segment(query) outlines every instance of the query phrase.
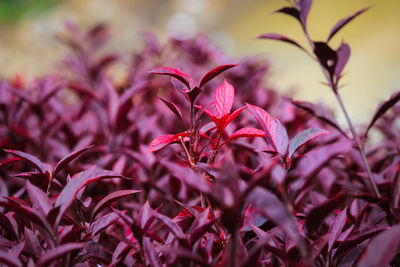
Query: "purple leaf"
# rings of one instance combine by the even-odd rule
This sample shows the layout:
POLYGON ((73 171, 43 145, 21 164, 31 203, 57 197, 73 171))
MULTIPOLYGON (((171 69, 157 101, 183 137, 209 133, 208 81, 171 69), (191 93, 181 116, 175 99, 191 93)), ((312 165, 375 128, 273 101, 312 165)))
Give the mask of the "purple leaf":
POLYGON ((173 103, 159 96, 158 96, 164 103, 178 118, 179 119, 185 124, 185 122, 183 118, 182 114, 178 107, 173 103))
POLYGON ((308 14, 311 8, 312 4, 312 0, 300 0, 299 5, 300 3, 300 16, 303 27, 306 28, 306 25, 308 14))
POLYGON ((21 158, 19 157, 13 157, 8 159, 7 159, 1 162, 0 165, 0 171, 4 170, 5 169, 9 166, 21 161, 21 158))
POLYGON ((180 81, 187 87, 188 91, 190 91, 193 87, 193 82, 192 78, 188 75, 176 69, 165 67, 159 67, 149 72, 152 74, 157 74, 170 76, 179 80, 180 81))
POLYGON ((365 8, 360 10, 356 12, 352 15, 345 18, 336 23, 336 24, 331 30, 327 39, 327 42, 340 30, 348 23, 358 16, 363 13, 370 8, 368 7, 365 8))
POLYGON ((232 85, 230 84, 225 80, 224 80, 223 84, 218 87, 215 92, 213 100, 214 111, 215 113, 214 115, 219 119, 225 117, 230 114, 234 100, 234 89, 232 85))
POLYGON ((265 137, 265 132, 256 128, 255 128, 245 127, 247 128, 242 128, 236 131, 227 139, 221 144, 221 146, 233 139, 244 137, 265 137))
POLYGON ((342 231, 346 223, 347 217, 347 207, 339 213, 335 218, 332 224, 329 231, 330 233, 328 244, 328 251, 331 251, 334 245, 342 231))
POLYGON ((299 133, 290 141, 288 151, 288 157, 292 159, 293 155, 297 150, 299 148, 306 143, 311 140, 317 137, 325 134, 329 134, 329 131, 321 129, 315 128, 310 128, 299 133))
POLYGON ((5 237, 13 241, 15 241, 18 239, 17 234, 12 225, 8 217, 3 212, 0 212, 0 225, 3 230, 4 228, 5 233, 5 237))
POLYGON ((320 63, 329 73, 331 77, 333 76, 338 59, 336 51, 332 50, 327 43, 321 42, 314 42, 314 53, 317 57, 320 63))
POLYGON ((395 257, 398 252, 398 248, 400 243, 400 226, 398 225, 384 231, 380 233, 375 237, 371 240, 358 261, 357 266, 363 267, 384 266, 389 266, 391 260, 395 257))
POLYGON ((92 235, 95 236, 96 236, 103 231, 117 220, 119 219, 119 215, 116 213, 112 212, 108 214, 97 219, 92 225, 92 235))
POLYGON ((173 221, 167 216, 164 215, 156 211, 152 210, 151 211, 152 215, 159 220, 166 226, 167 226, 170 231, 179 239, 185 239, 185 235, 181 228, 173 221))
POLYGON ((53 177, 61 170, 72 161, 78 157, 84 152, 89 149, 93 147, 94 146, 89 146, 73 152, 62 159, 58 162, 55 168, 53 173, 53 177))
POLYGON ((121 190, 113 192, 105 197, 99 202, 97 204, 94 208, 92 214, 92 219, 95 218, 98 213, 103 209, 109 205, 113 202, 133 194, 140 192, 140 190, 121 190))
POLYGON ((347 44, 342 42, 340 46, 336 51, 338 59, 335 68, 334 73, 337 79, 339 79, 341 76, 343 70, 349 59, 351 51, 350 50, 350 46, 347 44))
POLYGON ((267 142, 274 150, 282 155, 286 154, 288 143, 288 139, 287 132, 284 126, 277 120, 270 115, 264 110, 259 107, 248 104, 246 104, 247 108, 263 129, 265 133, 265 137, 267 142))
POLYGON ((27 180, 26 186, 28 193, 30 199, 36 208, 41 211, 46 216, 52 207, 52 206, 49 199, 45 193, 39 188, 33 185, 28 181, 27 180))
POLYGON ((381 103, 376 109, 373 117, 366 130, 364 134, 366 137, 369 131, 371 127, 372 128, 376 121, 385 114, 386 111, 388 110, 397 103, 400 99, 400 91, 391 95, 390 99, 387 100, 381 103))
POLYGON ((6 251, 0 251, 0 263, 5 264, 8 266, 13 267, 21 267, 23 266, 21 262, 17 256, 13 254, 5 252, 6 251))
POLYGON ((268 34, 263 34, 258 36, 258 38, 265 39, 269 39, 276 40, 288 43, 294 45, 304 51, 306 51, 304 48, 295 41, 283 35, 275 33, 266 33, 268 34))
POLYGON ((229 64, 225 65, 221 65, 213 69, 206 74, 202 77, 199 84, 199 88, 201 88, 208 82, 217 76, 221 73, 233 67, 237 66, 237 64, 229 64))
POLYGON ((40 257, 38 262, 36 266, 40 267, 41 266, 49 266, 50 263, 57 259, 59 259, 70 252, 76 250, 81 249, 85 247, 85 243, 68 243, 59 246, 55 248, 49 250, 40 257))
POLYGON ((163 266, 162 261, 161 263, 160 256, 157 252, 154 245, 153 245, 148 237, 144 237, 146 238, 143 238, 143 246, 145 257, 146 255, 147 262, 149 265, 150 266, 159 267, 163 266))
POLYGON ((5 149, 4 151, 12 154, 23 159, 32 165, 38 170, 42 173, 44 174, 46 173, 46 169, 42 162, 39 159, 32 155, 21 151, 15 150, 9 150, 5 149))

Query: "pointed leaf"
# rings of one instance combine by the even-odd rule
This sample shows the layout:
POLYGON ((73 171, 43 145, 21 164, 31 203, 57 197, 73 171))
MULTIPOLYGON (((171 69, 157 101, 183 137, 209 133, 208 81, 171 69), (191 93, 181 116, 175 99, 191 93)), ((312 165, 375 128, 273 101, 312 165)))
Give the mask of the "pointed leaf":
POLYGON ((332 39, 335 34, 340 30, 348 23, 358 16, 365 12, 365 11, 369 9, 369 7, 365 7, 367 8, 362 9, 347 17, 343 19, 338 22, 334 26, 331 30, 327 39, 327 43, 330 39, 332 39))
POLYGON ((218 87, 215 92, 213 102, 215 114, 214 115, 219 119, 220 119, 230 114, 234 100, 234 89, 232 85, 230 84, 225 80, 224 80, 223 84, 218 87))
POLYGON ((0 171, 4 170, 5 169, 9 166, 16 163, 16 162, 20 162, 21 160, 21 158, 19 157, 14 157, 7 159, 1 162, 0 165, 0 171))
POLYGON ((82 243, 68 243, 59 246, 55 248, 48 250, 46 253, 41 256, 37 264, 38 267, 43 266, 49 266, 50 263, 57 259, 59 259, 63 256, 70 252, 75 250, 84 248, 86 244, 82 243))
POLYGON ((167 226, 170 231, 179 239, 185 239, 185 235, 181 228, 170 218, 156 211, 152 210, 151 211, 152 215, 156 218, 160 220, 165 226, 167 226))
POLYGON ((147 260, 147 262, 149 265, 150 266, 158 267, 162 267, 163 265, 157 252, 154 245, 151 243, 150 238, 146 237, 144 237, 143 240, 143 248, 144 254, 147 260))
POLYGON ((140 190, 121 190, 113 192, 105 197, 99 202, 97 204, 94 208, 92 214, 92 219, 95 218, 98 213, 103 209, 113 202, 133 194, 140 192, 140 190))
POLYGON ((165 67, 159 67, 149 72, 152 74, 157 74, 170 76, 179 80, 180 81, 187 87, 188 91, 190 91, 193 87, 193 82, 192 78, 188 75, 176 69, 165 67))
POLYGON ((301 24, 300 12, 297 8, 293 7, 285 7, 275 11, 274 13, 281 13, 286 14, 293 17, 299 21, 301 24))
POLYGON ((237 64, 228 64, 226 65, 221 65, 213 69, 206 74, 202 77, 199 84, 199 88, 202 88, 207 82, 211 80, 217 76, 221 73, 233 67, 237 66, 237 64))
POLYGON ((158 96, 164 103, 178 118, 179 119, 185 124, 185 122, 183 118, 182 114, 178 107, 173 103, 159 96, 158 96))
POLYGON ((54 170, 53 175, 54 176, 67 165, 72 161, 81 155, 82 153, 91 148, 95 146, 92 145, 73 152, 62 159, 58 162, 54 170))
POLYGON ((388 110, 397 103, 400 99, 400 91, 391 95, 390 99, 387 100, 381 103, 376 109, 373 117, 364 134, 366 137, 369 131, 371 127, 372 128, 376 121, 385 114, 386 111, 388 110))
POLYGON ((246 104, 247 108, 263 129, 265 133, 265 137, 267 142, 274 150, 282 155, 286 154, 288 143, 288 139, 287 132, 284 126, 277 120, 270 115, 264 110, 259 107, 248 104, 246 104))
POLYGON ((290 142, 288 152, 288 157, 292 159, 293 155, 297 150, 299 148, 306 143, 311 140, 317 137, 325 134, 329 134, 330 132, 326 130, 315 128, 311 128, 298 133, 290 142))
POLYGON ((344 68, 348 61, 349 60, 351 51, 350 50, 350 46, 347 44, 342 42, 340 46, 336 51, 338 59, 335 68, 334 73, 337 79, 339 79, 344 68))
POLYGON ((312 4, 312 0, 300 0, 300 16, 303 27, 306 28, 306 25, 308 14, 311 8, 312 4))
POLYGON ((145 153, 148 153, 156 151, 161 149, 173 142, 175 142, 179 141, 179 137, 183 137, 188 136, 190 135, 187 133, 180 133, 175 135, 169 134, 160 136, 153 140, 150 144, 145 153))
POLYGON ((347 217, 347 207, 337 215, 334 220, 329 231, 330 234, 328 244, 328 251, 331 251, 340 234, 341 234, 344 227, 346 223, 347 217))
POLYGON ((5 149, 4 151, 12 154, 23 159, 32 165, 43 174, 46 173, 46 169, 42 162, 39 159, 32 155, 21 151, 15 150, 9 150, 5 149))
POLYGON ((258 36, 258 38, 265 39, 269 39, 276 40, 288 43, 293 45, 299 48, 304 51, 306 51, 304 48, 295 41, 283 35, 275 33, 266 33, 268 34, 263 34, 258 36))
POLYGON ((265 132, 256 128, 249 128, 245 127, 247 128, 242 128, 236 131, 227 139, 221 144, 221 146, 233 139, 244 137, 265 137, 265 132))
POLYGON ((392 260, 398 252, 398 248, 400 244, 400 226, 398 225, 391 228, 380 233, 370 241, 359 261, 356 265, 362 267, 384 266, 388 266, 392 260))
POLYGON ((232 113, 226 120, 225 123, 224 128, 228 126, 242 111, 246 108, 246 106, 242 106, 244 107, 239 108, 233 112, 232 113))
POLYGON ((23 266, 21 262, 17 256, 13 254, 5 252, 6 251, 0 251, 0 263, 5 264, 10 267, 21 267, 23 266))
POLYGON ((27 180, 26 186, 28 193, 30 199, 35 206, 46 216, 52 207, 52 206, 49 199, 45 193, 39 188, 33 185, 28 181, 27 180))
POLYGON ((330 76, 333 76, 337 62, 338 59, 336 51, 331 48, 330 48, 328 44, 323 42, 314 42, 314 53, 317 57, 321 65, 329 72, 330 76))

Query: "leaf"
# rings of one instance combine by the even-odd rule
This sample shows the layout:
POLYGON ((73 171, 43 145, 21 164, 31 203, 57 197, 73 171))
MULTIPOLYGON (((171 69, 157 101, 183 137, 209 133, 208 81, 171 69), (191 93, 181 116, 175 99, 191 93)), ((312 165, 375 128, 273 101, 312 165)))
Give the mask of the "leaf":
POLYGON ((59 259, 68 253, 75 250, 81 249, 85 247, 85 243, 68 243, 59 246, 55 248, 49 250, 39 258, 39 260, 37 264, 38 267, 43 266, 49 266, 50 263, 57 259, 59 259))
POLYGON ((332 224, 331 225, 329 232, 330 234, 328 244, 328 251, 331 251, 334 245, 342 231, 346 223, 347 217, 347 207, 339 213, 335 218, 332 224))
POLYGON ((14 267, 21 267, 23 266, 21 262, 17 256, 13 254, 5 252, 6 251, 0 251, 0 263, 6 264, 7 266, 14 267))
POLYGON ((322 121, 328 124, 336 129, 346 137, 348 137, 347 136, 342 129, 341 129, 336 120, 331 113, 326 110, 323 106, 304 101, 298 101, 292 100, 292 104, 308 113, 322 121))
POLYGON ((0 165, 0 171, 4 170, 5 169, 11 165, 15 164, 16 162, 20 162, 21 160, 21 158, 19 157, 14 157, 7 159, 1 162, 0 165))
POLYGON ((39 210, 46 216, 52 207, 51 203, 49 199, 45 193, 39 188, 33 185, 28 181, 27 180, 26 186, 28 193, 30 199, 34 205, 39 210))
POLYGON ((162 261, 161 263, 160 257, 157 252, 154 245, 151 243, 150 238, 146 237, 144 237, 143 240, 143 248, 145 256, 149 265, 150 266, 159 267, 163 266, 162 261))
POLYGON ((293 45, 299 48, 304 51, 306 51, 304 48, 295 41, 283 35, 275 33, 266 33, 268 34, 263 34, 258 36, 258 38, 263 39, 269 39, 276 40, 288 43, 293 45))
POLYGON ((344 26, 355 18, 363 13, 371 7, 366 7, 343 19, 336 23, 332 29, 331 30, 327 39, 327 41, 328 43, 330 39, 332 39, 335 34, 344 27, 344 26))
POLYGON ((314 42, 314 53, 317 57, 322 66, 328 71, 331 77, 333 76, 334 72, 338 59, 336 51, 330 48, 328 44, 323 42, 314 42))
POLYGON ((185 122, 183 118, 182 114, 178 107, 173 103, 159 96, 158 96, 164 103, 178 118, 179 119, 185 124, 185 122))
POLYGON ((244 107, 239 108, 230 114, 230 116, 226 119, 225 123, 224 128, 228 126, 242 111, 246 108, 246 106, 242 106, 244 107))
POLYGON ((233 139, 244 137, 265 137, 265 132, 256 128, 251 128, 245 127, 247 128, 242 128, 236 131, 227 139, 221 144, 221 146, 233 139))
POLYGON ((229 84, 225 79, 224 82, 216 89, 213 100, 214 110, 215 114, 214 115, 219 119, 220 119, 230 114, 234 100, 234 90, 233 85, 229 84))
POLYGON ((391 95, 391 97, 387 100, 381 103, 376 109, 373 117, 364 134, 366 137, 369 131, 371 127, 372 128, 376 121, 381 117, 393 106, 400 100, 400 91, 391 95))
POLYGON ((180 81, 187 87, 188 91, 190 91, 193 87, 193 82, 192 78, 188 75, 176 69, 165 67, 160 67, 150 71, 151 74, 155 74, 164 75, 170 76, 179 80, 180 81))
POLYGON ((173 221, 169 217, 162 214, 156 211, 152 210, 151 211, 152 215, 156 218, 160 220, 165 226, 167 226, 170 231, 179 239, 185 239, 185 235, 181 228, 173 221))
POLYGON ((233 67, 237 66, 237 64, 229 64, 225 65, 221 65, 213 69, 204 75, 201 79, 199 84, 199 88, 201 88, 208 82, 217 76, 221 73, 233 67))
POLYGON ((55 168, 53 173, 53 177, 61 170, 72 161, 81 155, 82 153, 91 148, 95 146, 92 145, 78 150, 73 152, 62 159, 58 162, 55 168))
POLYGON ((92 218, 91 220, 96 217, 97 214, 103 209, 113 202, 133 194, 140 192, 142 190, 121 190, 113 192, 105 197, 99 202, 97 204, 94 208, 92 214, 92 218))
POLYGON ((357 266, 363 267, 384 266, 389 266, 391 260, 395 257, 398 252, 398 248, 400 243, 400 226, 398 225, 391 228, 380 233, 375 237, 371 240, 358 261, 357 266))
POLYGON ((282 155, 286 154, 288 143, 288 139, 287 132, 284 126, 277 120, 270 115, 264 110, 259 107, 248 104, 246 104, 247 108, 263 129, 265 133, 265 137, 268 144, 271 145, 274 150, 282 155))
POLYGON ((18 239, 17 234, 12 225, 8 217, 3 212, 0 212, 0 224, 1 228, 5 231, 4 236, 8 239, 12 241, 17 241, 18 239))
POLYGON ((293 7, 285 7, 275 11, 274 13, 281 13, 286 14, 293 17, 299 21, 301 24, 300 12, 297 8, 293 7))
POLYGON ((299 133, 290 141, 288 151, 288 158, 292 158, 293 155, 297 150, 299 148, 306 143, 311 140, 319 136, 330 133, 329 131, 322 129, 314 128, 310 128, 299 133))
POLYGON ((350 46, 347 44, 343 42, 342 42, 340 46, 336 51, 338 59, 335 68, 334 73, 337 79, 339 79, 343 70, 349 59, 351 51, 350 50, 350 46))
POLYGON ((9 150, 5 149, 4 151, 12 154, 23 159, 32 165, 38 170, 42 173, 44 174, 46 173, 46 169, 42 162, 39 159, 32 155, 21 151, 15 150, 9 150))
POLYGON ((188 136, 188 134, 186 133, 182 133, 174 135, 170 134, 164 135, 158 137, 151 142, 145 153, 148 153, 156 151, 161 149, 173 142, 175 142, 179 141, 179 137, 182 136, 188 136))
POLYGON ((119 215, 116 213, 112 212, 108 214, 97 219, 92 225, 92 235, 95 236, 96 236, 103 231, 117 220, 119 219, 119 215))
POLYGON ((306 25, 308 14, 311 8, 312 4, 312 0, 300 0, 300 16, 303 27, 306 28, 306 25))

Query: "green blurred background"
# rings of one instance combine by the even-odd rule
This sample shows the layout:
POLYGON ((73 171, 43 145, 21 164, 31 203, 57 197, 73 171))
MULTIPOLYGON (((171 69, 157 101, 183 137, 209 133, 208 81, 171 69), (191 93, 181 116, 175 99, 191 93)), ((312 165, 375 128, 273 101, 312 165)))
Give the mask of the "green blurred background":
MULTIPOLYGON (((294 38, 303 44, 307 44, 300 28, 294 19, 278 14, 272 15, 273 11, 287 4, 285 0, 63 0, 0 0, 0 76, 9 78, 18 73, 22 74, 29 80, 38 75, 42 75, 53 71, 55 64, 65 52, 65 48, 56 41, 55 34, 63 28, 63 23, 67 20, 75 21, 85 29, 99 22, 105 22, 110 26, 113 37, 108 48, 116 49, 126 56, 127 62, 132 51, 136 51, 141 47, 140 34, 143 30, 151 30, 163 39, 170 35, 178 35, 182 38, 189 38, 197 33, 204 32, 212 41, 229 55, 236 58, 256 54, 264 57, 272 63, 272 74, 268 83, 281 92, 290 92, 294 90, 295 99, 322 102, 337 110, 333 95, 319 82, 324 80, 317 65, 299 50, 291 46, 273 41, 259 40, 255 38, 259 34, 269 32, 279 32, 294 38)), ((310 31, 312 38, 324 40, 331 27, 340 19, 366 6, 373 7, 350 24, 334 38, 334 48, 342 39, 350 44, 353 53, 345 70, 346 74, 343 80, 346 86, 341 89, 345 103, 349 108, 350 114, 362 124, 368 121, 378 103, 400 88, 400 0, 314 0, 314 4, 309 16, 310 31)), ((338 111, 339 121, 343 119, 338 111)))

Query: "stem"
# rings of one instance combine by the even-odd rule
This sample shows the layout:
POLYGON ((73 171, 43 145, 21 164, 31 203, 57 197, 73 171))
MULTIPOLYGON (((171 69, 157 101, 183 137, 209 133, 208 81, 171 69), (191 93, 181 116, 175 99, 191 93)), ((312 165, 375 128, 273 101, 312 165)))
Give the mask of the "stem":
POLYGON ((356 132, 356 131, 348 114, 339 93, 336 93, 336 97, 343 112, 353 136, 353 138, 356 142, 357 146, 359 149, 363 164, 364 168, 368 175, 370 182, 375 194, 377 195, 377 197, 381 198, 381 195, 377 186, 373 178, 371 170, 369 164, 367 160, 366 154, 360 139, 356 132))
MULTIPOLYGON (((342 111, 344 114, 349 127, 353 135, 353 139, 356 143, 359 149, 362 160, 363 166, 367 174, 373 190, 377 197, 381 198, 380 192, 373 178, 371 170, 369 164, 367 160, 366 154, 360 139, 347 112, 340 95, 338 91, 337 80, 335 83, 331 77, 328 72, 325 68, 317 58, 313 57, 318 62, 323 73, 326 79, 334 93, 342 111)), ((314 45, 306 28, 303 28, 308 41, 311 48, 314 50, 314 45)))

